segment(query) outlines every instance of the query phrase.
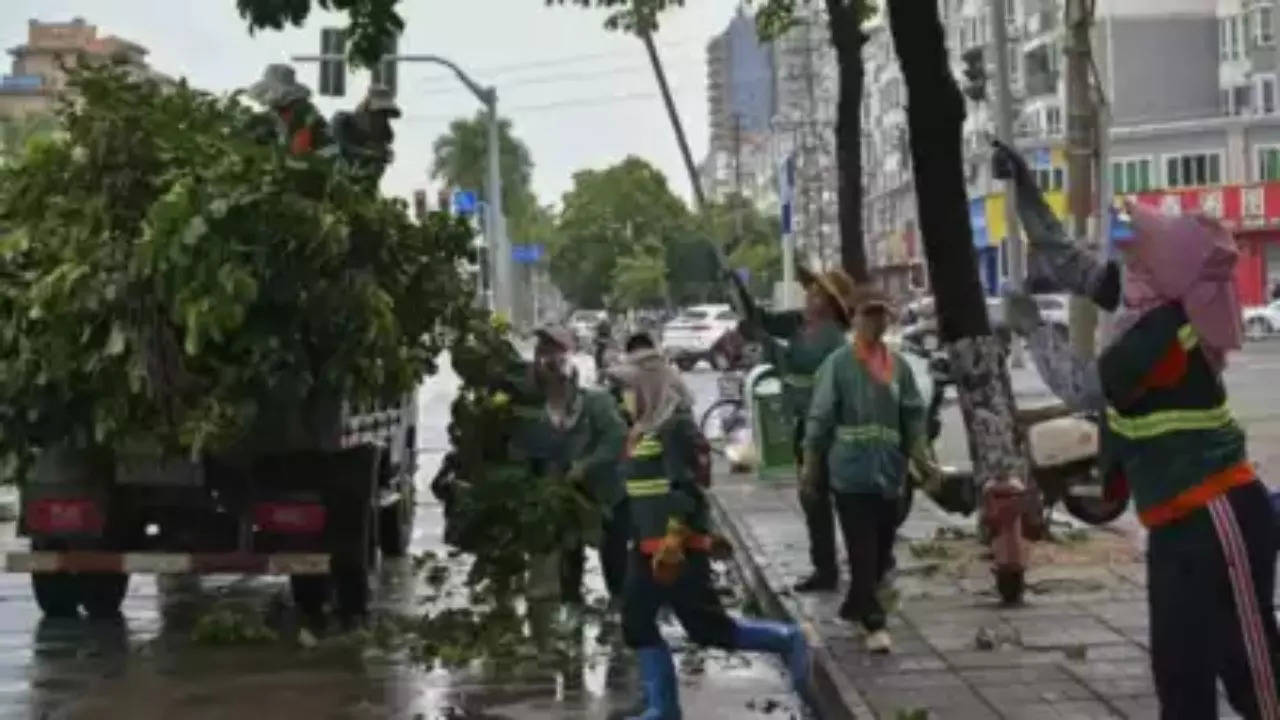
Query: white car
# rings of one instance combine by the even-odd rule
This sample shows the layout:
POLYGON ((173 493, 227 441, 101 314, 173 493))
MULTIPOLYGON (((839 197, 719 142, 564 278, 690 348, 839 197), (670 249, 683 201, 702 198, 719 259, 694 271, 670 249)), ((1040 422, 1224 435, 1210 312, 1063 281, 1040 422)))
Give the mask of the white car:
POLYGON ((588 348, 592 339, 596 335, 597 326, 608 317, 607 312, 603 310, 596 310, 580 309, 573 312, 568 321, 568 327, 575 335, 579 344, 579 349, 588 348))
POLYGON ((729 304, 707 304, 688 307, 663 326, 662 343, 665 353, 683 370, 690 370, 701 360, 706 359, 715 367, 722 369, 729 366, 729 357, 718 357, 714 351, 720 340, 737 328, 739 318, 729 304))
POLYGON ((1250 339, 1261 339, 1274 334, 1280 330, 1280 299, 1264 306, 1254 306, 1243 309, 1243 319, 1246 336, 1250 339))

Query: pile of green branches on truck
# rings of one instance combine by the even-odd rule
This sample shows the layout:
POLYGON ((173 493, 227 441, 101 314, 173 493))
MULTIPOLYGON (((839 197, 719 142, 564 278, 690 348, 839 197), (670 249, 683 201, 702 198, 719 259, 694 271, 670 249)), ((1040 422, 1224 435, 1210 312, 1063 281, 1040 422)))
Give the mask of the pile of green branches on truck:
POLYGON ((34 451, 59 443, 193 456, 221 451, 240 442, 270 409, 283 405, 305 406, 322 391, 360 406, 398 398, 415 387, 447 340, 440 328, 466 325, 472 291, 463 269, 473 232, 463 220, 436 213, 419 223, 410 219, 404 201, 382 197, 321 155, 297 157, 253 137, 262 116, 238 100, 108 67, 77 71, 70 79, 71 98, 58 112, 59 132, 35 141, 0 169, 0 475, 17 476, 34 451))
POLYGON ((497 600, 524 590, 531 563, 565 548, 597 543, 601 519, 598 506, 579 489, 555 474, 539 475, 536 467, 521 456, 522 433, 531 432, 532 419, 543 410, 526 365, 512 344, 507 323, 477 315, 465 336, 452 346, 452 363, 463 384, 452 408, 451 438, 456 469, 455 492, 450 503, 448 542, 474 557, 468 584, 497 600))

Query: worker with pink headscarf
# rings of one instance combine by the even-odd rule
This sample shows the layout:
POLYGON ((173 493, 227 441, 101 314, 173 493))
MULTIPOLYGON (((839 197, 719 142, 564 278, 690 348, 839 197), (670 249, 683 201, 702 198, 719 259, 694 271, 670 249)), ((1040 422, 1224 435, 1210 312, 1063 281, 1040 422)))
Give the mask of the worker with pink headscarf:
POLYGON ((1241 347, 1242 329, 1234 275, 1237 252, 1232 235, 1216 221, 1200 214, 1170 215, 1136 203, 1127 207, 1128 218, 1115 238, 1120 262, 1100 263, 1071 243, 1041 196, 1028 168, 1015 151, 996 146, 997 171, 1014 182, 1020 216, 1029 235, 1029 284, 1052 284, 1090 298, 1115 315, 1112 332, 1095 363, 1073 356, 1058 333, 1046 331, 1030 298, 1018 293, 1008 298, 1009 323, 1028 338, 1032 354, 1048 385, 1072 405, 1106 408, 1100 471, 1123 473, 1133 493, 1138 517, 1148 530, 1148 587, 1152 664, 1162 718, 1218 718, 1216 680, 1221 679, 1232 707, 1245 718, 1280 718, 1277 688, 1280 644, 1273 607, 1277 543, 1275 519, 1267 492, 1247 458, 1245 434, 1230 412, 1221 375, 1229 353, 1241 347))

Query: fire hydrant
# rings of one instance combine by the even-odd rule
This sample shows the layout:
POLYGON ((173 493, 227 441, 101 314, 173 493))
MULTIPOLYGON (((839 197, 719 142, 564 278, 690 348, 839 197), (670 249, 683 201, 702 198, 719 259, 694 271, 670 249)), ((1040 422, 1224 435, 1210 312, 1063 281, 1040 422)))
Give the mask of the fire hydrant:
POLYGON ((1026 509, 1027 487, 1020 478, 1007 478, 990 482, 984 487, 982 497, 982 522, 989 538, 993 556, 993 572, 996 578, 997 590, 1003 602, 1007 604, 1016 604, 1021 602, 1025 586, 1025 573, 1029 559, 1029 541, 1024 537, 1023 516, 1026 509))

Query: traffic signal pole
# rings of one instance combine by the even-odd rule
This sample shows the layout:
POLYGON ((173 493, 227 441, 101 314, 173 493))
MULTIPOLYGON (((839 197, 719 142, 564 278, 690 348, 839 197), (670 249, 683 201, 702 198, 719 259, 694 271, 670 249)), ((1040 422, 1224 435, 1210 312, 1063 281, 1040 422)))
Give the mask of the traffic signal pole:
MULTIPOLYGON (((1092 3, 1087 0, 1067 0, 1065 10, 1067 68, 1066 73, 1066 106, 1068 161, 1067 186, 1074 238, 1090 253, 1097 252, 1090 240, 1090 217, 1093 212, 1095 197, 1092 180, 1094 169, 1094 144, 1096 137, 1096 110, 1090 83, 1092 3)), ((1072 296, 1069 317, 1069 337, 1077 356, 1092 358, 1095 353, 1095 338, 1098 320, 1096 306, 1087 299, 1072 296)))
MULTIPOLYGON (((487 149, 487 169, 485 186, 486 212, 485 223, 493 280, 493 310, 510 319, 512 314, 512 260, 502 203, 502 184, 500 168, 500 139, 496 88, 481 86, 452 61, 436 55, 426 54, 395 54, 383 56, 382 62, 398 63, 403 62, 432 64, 445 67, 452 71, 462 84, 468 88, 485 107, 488 134, 487 149)), ((292 62, 322 62, 329 61, 345 63, 346 57, 341 54, 293 55, 292 62)))

